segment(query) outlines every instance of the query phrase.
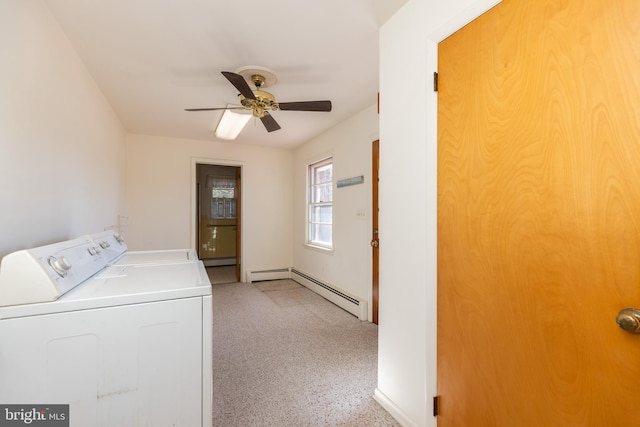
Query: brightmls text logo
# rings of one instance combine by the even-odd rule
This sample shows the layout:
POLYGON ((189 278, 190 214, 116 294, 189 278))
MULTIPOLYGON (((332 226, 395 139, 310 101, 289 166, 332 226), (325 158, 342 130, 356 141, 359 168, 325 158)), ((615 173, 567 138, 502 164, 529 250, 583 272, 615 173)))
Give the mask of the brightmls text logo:
POLYGON ((69 427, 69 405, 0 405, 0 427, 30 426, 49 427, 69 427))

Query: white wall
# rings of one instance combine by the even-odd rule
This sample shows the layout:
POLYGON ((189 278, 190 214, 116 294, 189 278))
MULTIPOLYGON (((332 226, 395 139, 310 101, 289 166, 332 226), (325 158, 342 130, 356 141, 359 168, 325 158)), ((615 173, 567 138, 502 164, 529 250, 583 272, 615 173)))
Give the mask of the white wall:
POLYGON ((433 92, 432 77, 437 68, 437 43, 494 5, 498 0, 451 0, 445 3, 434 0, 411 0, 382 27, 380 35, 380 225, 380 284, 378 386, 375 393, 377 400, 406 426, 436 426, 436 418, 432 416, 432 398, 436 395, 437 273, 437 94, 433 92))
POLYGON ((48 10, 39 0, 3 0, 0 4, 0 153, 0 257, 17 250, 76 237, 117 225, 118 215, 124 213, 124 129, 48 10))
POLYGON ((377 104, 374 104, 296 149, 294 155, 294 220, 293 224, 294 234, 293 251, 295 268, 367 301, 371 312, 371 248, 369 244, 371 237, 371 164, 372 142, 378 138, 378 123, 377 104), (306 239, 307 168, 309 164, 331 155, 333 159, 334 181, 363 175, 365 183, 341 188, 334 188, 333 228, 334 250, 330 252, 313 249, 305 245, 306 239), (357 211, 364 211, 365 216, 356 216, 357 211))
POLYGON ((195 163, 205 163, 238 166, 242 167, 242 221, 242 281, 246 271, 290 267, 292 263, 292 191, 292 150, 235 144, 231 142, 189 140, 130 134, 127 138, 127 190, 128 222, 125 233, 130 250, 181 248, 195 248, 195 163))

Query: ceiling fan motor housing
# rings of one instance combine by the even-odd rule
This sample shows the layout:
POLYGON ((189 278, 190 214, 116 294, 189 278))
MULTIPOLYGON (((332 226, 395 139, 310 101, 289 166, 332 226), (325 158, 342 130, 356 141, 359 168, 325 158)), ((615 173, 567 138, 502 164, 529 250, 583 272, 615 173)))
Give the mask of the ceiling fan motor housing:
POLYGON ((264 116, 265 111, 270 110, 275 111, 280 109, 273 95, 264 91, 256 90, 252 92, 254 93, 255 99, 247 98, 240 94, 240 101, 243 106, 249 108, 247 109, 252 109, 254 116, 260 118, 264 116))

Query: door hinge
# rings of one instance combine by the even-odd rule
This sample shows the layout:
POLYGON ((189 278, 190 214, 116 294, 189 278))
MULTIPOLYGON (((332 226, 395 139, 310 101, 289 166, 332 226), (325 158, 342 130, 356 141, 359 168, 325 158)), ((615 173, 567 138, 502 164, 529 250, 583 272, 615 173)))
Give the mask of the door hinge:
POLYGON ((438 92, 438 74, 439 73, 435 72, 433 74, 433 88, 434 92, 438 92))
POLYGON ((433 399, 433 416, 436 417, 438 416, 439 412, 439 396, 434 396, 433 399))

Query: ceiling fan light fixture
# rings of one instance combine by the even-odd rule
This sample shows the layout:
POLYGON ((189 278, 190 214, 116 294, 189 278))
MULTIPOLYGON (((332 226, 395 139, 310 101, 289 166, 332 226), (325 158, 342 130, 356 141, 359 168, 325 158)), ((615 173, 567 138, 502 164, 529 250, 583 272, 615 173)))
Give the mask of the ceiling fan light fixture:
MULTIPOLYGON (((225 110, 215 130, 215 136, 218 138, 228 140, 235 140, 252 116, 251 114, 237 112, 237 110, 225 110)), ((228 107, 233 107, 232 105, 228 105, 228 107)))
MULTIPOLYGON (((240 74, 226 71, 220 73, 238 90, 241 106, 229 106, 221 108, 216 107, 208 108, 189 108, 185 111, 205 111, 226 110, 221 119, 215 131, 216 136, 223 139, 235 139, 247 122, 249 118, 237 117, 243 114, 232 114, 230 110, 251 111, 252 116, 259 118, 267 131, 272 132, 282 128, 268 111, 305 111, 328 112, 332 110, 331 101, 327 100, 318 101, 278 102, 272 94, 261 90, 269 80, 269 77, 262 76, 267 72, 260 74, 252 72, 250 77, 257 90, 251 90, 246 76, 240 74), (226 130, 230 127, 234 130, 226 130)), ((273 74, 273 80, 277 80, 273 74)), ((247 69, 245 73, 251 71, 247 69)))

